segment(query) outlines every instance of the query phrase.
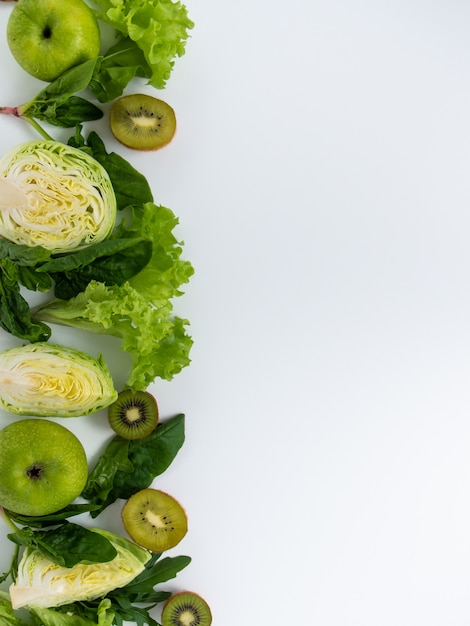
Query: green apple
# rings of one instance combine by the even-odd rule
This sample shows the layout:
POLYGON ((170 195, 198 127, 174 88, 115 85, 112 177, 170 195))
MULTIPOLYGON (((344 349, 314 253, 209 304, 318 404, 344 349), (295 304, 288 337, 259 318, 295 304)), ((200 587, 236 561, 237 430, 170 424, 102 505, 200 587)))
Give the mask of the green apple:
POLYGON ((100 32, 97 20, 91 8, 82 0, 19 0, 12 10, 7 25, 7 40, 11 53, 20 66, 28 73, 43 81, 52 81, 68 69, 80 63, 98 57, 100 50, 100 32))
POLYGON ((53 421, 41 419, 27 419, 14 422, 0 430, 0 506, 19 514, 31 516, 39 516, 53 513, 67 506, 82 492, 88 477, 88 465, 85 451, 79 439, 70 430, 53 421))

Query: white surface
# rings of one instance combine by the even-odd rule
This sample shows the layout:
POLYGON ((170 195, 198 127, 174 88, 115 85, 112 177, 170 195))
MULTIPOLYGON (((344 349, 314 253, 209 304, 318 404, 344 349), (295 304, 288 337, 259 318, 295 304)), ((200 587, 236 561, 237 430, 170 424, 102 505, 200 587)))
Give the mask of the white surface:
MULTIPOLYGON (((254 0, 228 3, 199 0, 186 3, 196 24, 185 55, 177 64, 164 96, 176 109, 180 129, 172 145, 155 155, 124 154, 151 178, 157 201, 171 207, 180 218, 179 233, 197 273, 177 307, 191 320, 194 339, 193 364, 171 383, 154 385, 164 416, 181 411, 187 414, 187 443, 169 471, 158 482, 186 505, 191 530, 177 550, 194 558, 174 584, 196 590, 210 601, 216 625, 416 626, 463 626, 469 624, 470 546, 470 297, 469 293, 470 167, 470 7, 460 0, 435 1, 254 0)), ((9 58, 4 40, 0 39, 2 55, 1 103, 17 104, 31 84, 9 58)), ((34 135, 17 120, 0 119, 0 134, 4 148, 34 135)), ((74 421, 74 428, 92 441, 96 421, 74 421)), ((2 22, 10 8, 0 5, 2 22)))

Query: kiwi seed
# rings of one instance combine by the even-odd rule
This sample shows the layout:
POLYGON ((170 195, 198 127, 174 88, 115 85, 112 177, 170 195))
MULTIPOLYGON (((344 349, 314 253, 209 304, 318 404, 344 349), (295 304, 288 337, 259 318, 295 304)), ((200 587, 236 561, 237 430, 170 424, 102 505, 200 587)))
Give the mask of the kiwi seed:
POLYGON ((187 591, 183 591, 173 594, 166 602, 162 611, 162 626, 210 626, 212 622, 212 617, 210 608, 206 601, 196 593, 187 591))
POLYGON ((152 96, 141 94, 131 94, 116 99, 111 106, 110 113, 110 127, 113 135, 122 144, 130 148, 140 150, 155 150, 168 144, 172 139, 176 130, 176 118, 173 108, 165 102, 152 96))
POLYGON ((131 440, 142 439, 150 434, 157 426, 159 417, 157 404, 155 399, 149 392, 127 389, 118 394, 117 398, 108 408, 108 417, 111 428, 120 436, 126 439, 131 440))
POLYGON ((160 553, 177 545, 187 533, 187 515, 177 500, 165 492, 152 488, 145 488, 132 495, 126 502, 122 510, 122 519, 124 527, 131 538, 138 544, 155 553, 160 553))

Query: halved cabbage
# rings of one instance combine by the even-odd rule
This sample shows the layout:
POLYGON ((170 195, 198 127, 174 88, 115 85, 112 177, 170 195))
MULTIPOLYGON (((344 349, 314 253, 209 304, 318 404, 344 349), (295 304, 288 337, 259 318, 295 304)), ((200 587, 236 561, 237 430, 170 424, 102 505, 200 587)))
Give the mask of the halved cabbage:
POLYGON ((93 413, 104 408, 113 402, 117 396, 112 377, 101 355, 96 359, 90 355, 70 347, 44 342, 39 342, 9 349, 0 353, 0 408, 17 415, 26 415, 40 417, 74 417, 93 413))
POLYGON ((151 553, 130 541, 111 532, 100 529, 90 529, 107 537, 116 548, 118 554, 113 560, 103 563, 80 563, 70 568, 55 564, 36 549, 26 548, 19 564, 17 580, 9 588, 13 610, 24 606, 39 607, 53 607, 78 601, 90 600, 101 597, 113 589, 124 586, 130 582, 145 569, 145 563, 151 558, 151 553))
POLYGON ((13 242, 29 246, 38 245, 55 252, 65 252, 104 240, 110 233, 116 221, 116 200, 113 188, 106 170, 93 158, 81 150, 53 140, 41 140, 22 144, 7 152, 0 160, 0 235, 13 242))

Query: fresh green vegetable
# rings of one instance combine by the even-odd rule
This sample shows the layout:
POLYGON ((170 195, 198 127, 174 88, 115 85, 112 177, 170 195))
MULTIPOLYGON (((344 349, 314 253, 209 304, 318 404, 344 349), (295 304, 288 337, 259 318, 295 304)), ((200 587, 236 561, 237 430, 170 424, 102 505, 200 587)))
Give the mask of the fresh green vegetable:
POLYGON ((30 622, 26 622, 16 616, 13 610, 11 603, 10 598, 8 593, 0 589, 0 626, 30 626, 30 622))
POLYGON ((82 495, 87 500, 98 507, 90 512, 94 518, 118 498, 126 499, 134 493, 149 486, 155 477, 162 474, 170 465, 183 444, 185 439, 184 426, 184 414, 179 414, 170 419, 161 422, 151 434, 140 440, 126 440, 118 436, 113 437, 110 441, 91 472, 82 495))
POLYGON ((152 74, 152 70, 148 65, 144 54, 135 42, 126 37, 120 39, 112 46, 108 50, 104 56, 99 56, 89 85, 90 90, 101 103, 109 102, 121 96, 127 86, 135 76, 146 78, 151 78, 152 74))
MULTIPOLYGON (((194 23, 189 18, 186 7, 180 1, 165 0, 101 0, 94 1, 101 8, 96 10, 96 14, 99 19, 109 24, 123 36, 129 49, 132 43, 142 51, 147 65, 150 71, 149 84, 157 88, 163 88, 170 76, 174 65, 174 58, 184 55, 186 42, 189 36, 188 31, 194 27, 194 23)), ((137 64, 137 69, 143 66, 137 64)), ((141 75, 136 70, 136 75, 141 75)))
POLYGON ((18 415, 58 417, 75 417, 96 412, 112 403, 118 396, 110 373, 101 355, 97 359, 74 348, 45 342, 44 341, 4 350, 0 355, 0 407, 9 412, 18 415))
MULTIPOLYGON (((36 528, 44 528, 50 526, 56 526, 58 523, 63 522, 69 518, 98 509, 100 506, 89 503, 72 503, 65 508, 51 514, 39 516, 28 516, 9 511, 7 515, 5 511, 3 511, 3 516, 7 516, 11 523, 15 523, 24 526, 36 528)), ((2 515, 1 508, 0 509, 0 515, 2 515)))
MULTIPOLYGON (((13 335, 33 342, 46 341, 50 338, 51 332, 50 328, 41 321, 32 321, 30 307, 20 290, 20 285, 28 280, 27 268, 22 267, 3 257, 0 261, 0 328, 13 335)), ((30 284, 38 284, 34 280, 30 280, 30 284)), ((45 279, 50 281, 49 277, 45 275, 45 279)), ((0 238, 0 244, 5 242, 0 238)), ((51 285, 44 290, 48 289, 51 285)))
POLYGON ((46 273, 54 282, 54 292, 57 297, 65 300, 77 295, 94 279, 110 285, 120 285, 141 271, 150 261, 152 254, 152 243, 148 240, 136 237, 131 239, 109 239, 91 246, 72 255, 60 256, 50 259, 36 268, 36 273, 46 273))
POLYGON ((122 625, 122 622, 114 621, 118 618, 112 609, 110 600, 105 598, 99 602, 91 619, 78 615, 76 611, 81 606, 77 603, 70 606, 67 612, 49 608, 31 607, 28 609, 30 613, 35 619, 35 625, 39 624, 42 626, 112 626, 119 623, 122 625))
MULTIPOLYGON (((146 562, 144 571, 125 586, 111 590, 104 599, 88 600, 58 607, 54 609, 29 609, 43 620, 45 625, 69 626, 69 622, 59 620, 61 615, 64 619, 72 614, 75 619, 87 620, 82 625, 95 624, 114 624, 118 626, 122 626, 124 621, 136 624, 136 626, 159 626, 158 622, 150 616, 150 612, 156 605, 164 601, 171 596, 171 592, 159 589, 154 589, 154 587, 173 578, 190 563, 191 559, 186 556, 168 557, 161 559, 161 554, 155 554, 146 562), (112 622, 100 622, 100 610, 108 617, 113 614, 112 622), (57 621, 44 621, 45 611, 49 612, 48 616, 51 620, 53 615, 57 615, 57 621)), ((77 622, 77 626, 81 626, 83 622, 77 622)))
POLYGON ((129 206, 141 206, 147 203, 153 202, 153 195, 149 184, 145 176, 136 170, 126 159, 114 152, 108 153, 102 140, 96 132, 90 132, 86 141, 82 135, 80 126, 76 133, 68 140, 69 145, 82 149, 99 162, 106 170, 112 183, 116 199, 118 210, 122 210, 129 206))
POLYGON ((106 170, 94 159, 84 152, 60 142, 41 140, 22 144, 7 152, 0 160, 0 235, 13 242, 28 246, 40 246, 56 253, 77 249, 106 239, 114 227, 116 216, 116 201, 113 188, 106 170))
POLYGON ((69 568, 79 563, 100 563, 107 562, 116 557, 117 553, 116 549, 111 542, 104 536, 77 524, 67 522, 51 530, 45 531, 34 531, 27 527, 16 530, 8 535, 9 539, 18 545, 37 549, 56 564, 69 568))
POLYGON ((117 553, 113 559, 104 563, 79 563, 71 567, 60 566, 45 556, 40 550, 30 547, 25 549, 18 568, 17 580, 9 588, 13 608, 17 609, 24 606, 43 607, 53 607, 78 601, 100 598, 117 587, 124 587, 145 569, 145 564, 151 557, 149 552, 130 541, 113 533, 99 529, 92 529, 111 541, 117 553))
POLYGON ((0 113, 12 115, 29 123, 46 139, 52 139, 47 132, 38 124, 37 120, 45 121, 51 125, 68 128, 87 121, 99 120, 103 115, 103 111, 85 99, 74 94, 87 88, 95 70, 97 59, 92 59, 76 66, 65 72, 58 78, 49 84, 27 103, 15 107, 7 106, 0 107, 0 113))
POLYGON ((66 301, 57 298, 35 308, 32 313, 32 320, 60 324, 121 338, 121 349, 131 355, 132 363, 127 385, 135 389, 145 390, 157 377, 170 380, 190 363, 189 354, 193 342, 186 332, 187 320, 172 315, 172 298, 181 295, 180 286, 188 281, 194 270, 189 262, 180 259, 182 250, 172 231, 178 221, 170 209, 147 202, 141 209, 133 208, 131 221, 123 220, 113 233, 119 238, 140 237, 152 241, 152 257, 143 270, 121 285, 105 285, 101 282, 91 281, 82 293, 66 301))

